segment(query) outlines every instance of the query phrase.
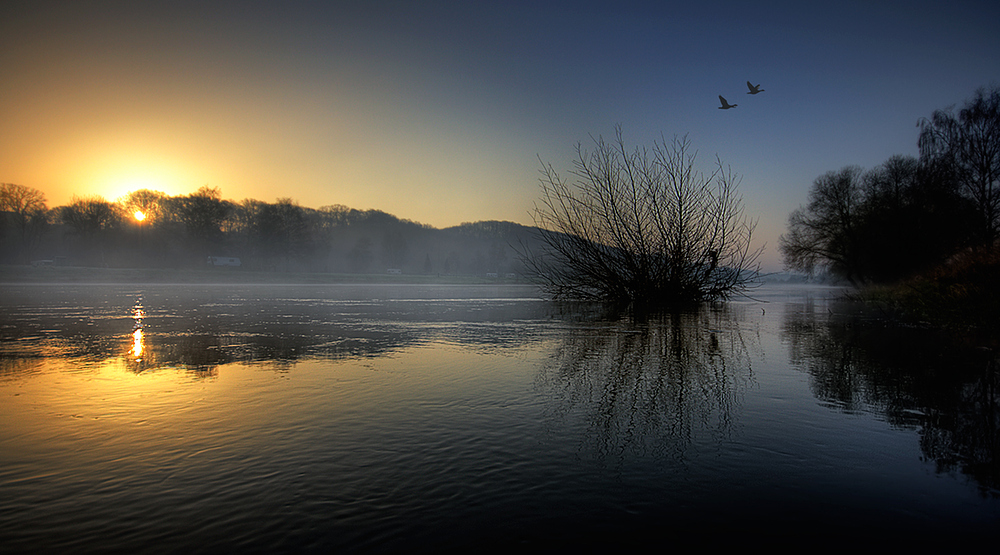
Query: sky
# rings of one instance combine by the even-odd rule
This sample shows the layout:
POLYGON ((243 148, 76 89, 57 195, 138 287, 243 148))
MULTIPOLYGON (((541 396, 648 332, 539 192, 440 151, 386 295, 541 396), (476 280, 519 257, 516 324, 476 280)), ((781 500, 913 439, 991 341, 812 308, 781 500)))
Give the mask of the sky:
POLYGON ((763 270, 781 270, 777 244, 790 212, 807 201, 812 182, 823 173, 853 164, 870 169, 896 154, 917 155, 918 119, 967 100, 980 87, 1000 84, 1000 2, 990 1, 729 2, 447 1, 266 2, 8 1, 0 2, 0 182, 23 184, 45 192, 49 207, 69 204, 74 196, 100 195, 111 201, 143 187, 179 196, 209 185, 230 200, 290 198, 311 209, 334 204, 382 211, 440 228, 480 220, 507 220, 529 225, 539 196, 539 171, 543 161, 566 175, 579 142, 585 147, 598 135, 609 139, 620 124, 626 142, 639 147, 687 135, 702 170, 710 171, 717 156, 738 175, 747 215, 757 220, 755 244, 764 245, 763 270), (720 111, 719 94, 739 107, 720 111), (765 91, 747 95, 748 79, 765 91))

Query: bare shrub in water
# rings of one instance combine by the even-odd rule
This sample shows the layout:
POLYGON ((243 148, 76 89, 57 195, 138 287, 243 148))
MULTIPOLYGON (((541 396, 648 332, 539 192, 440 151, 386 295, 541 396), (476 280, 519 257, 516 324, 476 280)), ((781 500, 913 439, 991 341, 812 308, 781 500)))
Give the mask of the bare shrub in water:
POLYGON ((570 181, 563 180, 550 164, 542 163, 541 199, 534 212, 535 225, 540 229, 541 248, 525 253, 524 260, 534 278, 555 298, 613 301, 647 307, 662 307, 723 298, 745 290, 758 277, 761 248, 751 249, 751 237, 756 223, 745 216, 742 200, 737 193, 740 178, 717 158, 714 170, 707 175, 695 168, 695 157, 687 137, 654 143, 652 149, 627 147, 617 126, 614 143, 597 137, 591 153, 578 144, 570 181))

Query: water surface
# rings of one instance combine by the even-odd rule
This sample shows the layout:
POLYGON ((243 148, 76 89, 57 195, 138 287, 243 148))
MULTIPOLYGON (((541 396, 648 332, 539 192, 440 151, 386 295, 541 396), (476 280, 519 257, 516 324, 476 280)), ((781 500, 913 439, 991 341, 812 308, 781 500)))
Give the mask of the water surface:
POLYGON ((488 546, 528 549, 663 544, 821 543, 963 541, 996 533, 1000 519, 996 363, 982 349, 951 347, 930 331, 891 326, 841 300, 835 288, 764 286, 753 297, 679 313, 634 317, 612 314, 595 305, 552 304, 525 286, 14 286, 3 287, 0 325, 0 541, 6 553, 44 551, 156 552, 197 551, 433 551, 488 546))

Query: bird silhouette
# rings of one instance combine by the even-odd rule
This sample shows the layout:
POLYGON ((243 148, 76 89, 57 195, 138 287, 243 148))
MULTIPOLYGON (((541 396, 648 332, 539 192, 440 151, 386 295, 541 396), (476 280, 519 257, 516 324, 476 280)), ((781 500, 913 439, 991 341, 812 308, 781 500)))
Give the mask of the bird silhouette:
POLYGON ((719 94, 719 98, 721 102, 722 106, 719 107, 719 109, 728 109, 733 108, 738 106, 737 104, 733 104, 731 105, 727 102, 725 98, 720 95, 719 94))
POLYGON ((752 85, 750 81, 747 81, 747 85, 750 91, 746 94, 749 94, 754 95, 764 91, 763 89, 759 89, 760 85, 761 84, 755 85, 757 86, 752 85))

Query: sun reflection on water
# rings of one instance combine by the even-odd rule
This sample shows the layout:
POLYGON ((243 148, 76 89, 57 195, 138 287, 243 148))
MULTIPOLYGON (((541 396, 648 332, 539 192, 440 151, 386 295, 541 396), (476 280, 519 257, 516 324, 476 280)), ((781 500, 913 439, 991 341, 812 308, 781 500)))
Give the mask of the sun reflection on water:
POLYGON ((143 331, 140 327, 133 332, 133 344, 131 354, 136 362, 141 362, 143 353, 143 346, 144 338, 143 331))
POLYGON ((143 326, 143 321, 145 313, 141 297, 140 297, 133 308, 133 317, 134 321, 131 347, 128 354, 129 362, 136 366, 137 371, 143 369, 145 346, 145 338, 143 326))

